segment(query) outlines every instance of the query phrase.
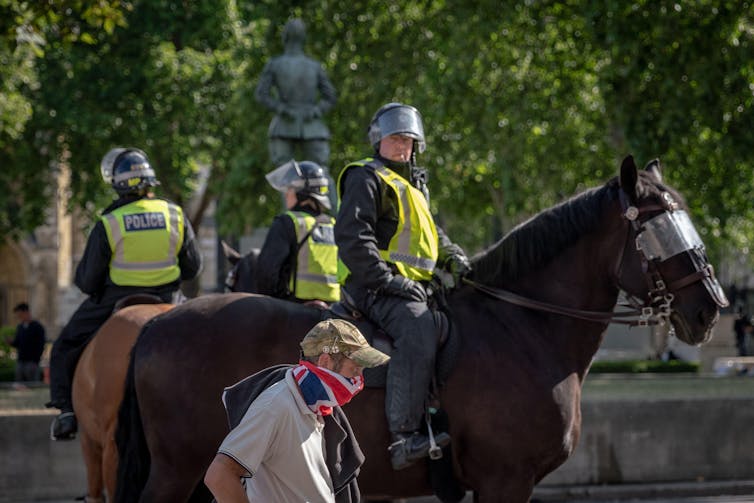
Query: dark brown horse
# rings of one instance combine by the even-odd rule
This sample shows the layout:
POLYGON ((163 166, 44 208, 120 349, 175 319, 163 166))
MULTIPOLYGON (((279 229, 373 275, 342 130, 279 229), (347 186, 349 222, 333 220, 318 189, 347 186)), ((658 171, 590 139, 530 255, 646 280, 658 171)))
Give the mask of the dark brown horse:
MULTIPOLYGON (((648 306, 644 313, 651 318, 669 317, 680 339, 693 345, 707 341, 718 316, 718 306, 726 302, 693 230, 680 231, 667 245, 651 246, 646 240, 659 237, 656 224, 686 213, 670 211, 684 207, 680 196, 661 182, 658 169, 639 172, 630 156, 621 164, 621 176, 541 213, 512 231, 504 239, 474 259, 471 281, 447 297, 455 333, 461 337, 461 348, 454 368, 441 392, 442 405, 449 419, 455 477, 482 502, 522 503, 529 500, 535 484, 569 458, 579 439, 581 386, 600 343, 621 289, 648 306), (637 252, 637 235, 645 249, 637 252)), ((198 298, 174 309, 146 328, 134 347, 125 396, 119 418, 118 443, 121 452, 117 501, 186 501, 200 481, 228 427, 220 398, 223 388, 264 367, 297 360, 299 340, 322 315, 317 309, 257 295, 230 294, 198 298)), ((384 390, 367 389, 345 408, 367 459, 358 481, 367 498, 406 498, 431 493, 425 463, 394 473, 387 452, 389 435, 384 416, 384 390)))
POLYGON ((122 303, 116 306, 117 311, 104 323, 84 350, 76 366, 72 389, 73 406, 78 420, 80 443, 87 473, 87 501, 103 501, 103 489, 106 493, 111 501, 115 493, 118 457, 115 441, 115 433, 118 409, 122 398, 125 379, 128 367, 128 355, 144 324, 155 316, 175 307, 171 304, 164 304, 159 298, 143 295, 135 295, 125 299, 134 304, 122 303))

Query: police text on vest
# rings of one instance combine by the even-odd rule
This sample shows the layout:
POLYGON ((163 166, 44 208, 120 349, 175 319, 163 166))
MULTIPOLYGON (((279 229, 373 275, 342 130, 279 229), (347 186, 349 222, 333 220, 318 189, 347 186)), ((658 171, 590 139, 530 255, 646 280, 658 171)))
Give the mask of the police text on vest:
POLYGON ((126 232, 147 230, 162 229, 166 229, 166 223, 164 214, 157 212, 150 212, 146 213, 124 215, 124 224, 126 232))

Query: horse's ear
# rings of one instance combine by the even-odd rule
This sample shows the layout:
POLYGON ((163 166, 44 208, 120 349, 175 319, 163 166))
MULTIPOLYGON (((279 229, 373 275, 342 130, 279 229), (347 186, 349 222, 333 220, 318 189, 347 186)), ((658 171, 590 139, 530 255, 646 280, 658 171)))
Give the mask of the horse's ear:
POLYGON ((662 173, 662 167, 659 159, 654 159, 645 166, 645 170, 652 174, 656 177, 658 181, 662 182, 663 178, 662 173))
POLYGON ((239 261, 241 257, 240 253, 233 248, 229 245, 223 240, 221 240, 221 244, 223 249, 223 253, 231 264, 232 265, 236 265, 239 261))
POLYGON ((637 197, 638 189, 637 185, 638 183, 638 174, 636 165, 633 156, 629 155, 623 161, 621 165, 620 178, 620 184, 624 192, 628 195, 630 200, 634 201, 637 197))

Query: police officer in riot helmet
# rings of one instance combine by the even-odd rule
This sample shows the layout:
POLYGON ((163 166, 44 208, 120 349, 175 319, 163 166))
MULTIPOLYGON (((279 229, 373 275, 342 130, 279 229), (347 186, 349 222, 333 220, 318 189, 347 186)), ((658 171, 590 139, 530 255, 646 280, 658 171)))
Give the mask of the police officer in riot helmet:
POLYGON ((151 189, 159 184, 154 171, 145 153, 137 148, 115 148, 106 154, 101 163, 101 171, 104 181, 112 186, 119 197, 101 213, 88 238, 84 254, 76 270, 75 285, 89 297, 78 307, 53 344, 50 363, 50 401, 47 405, 61 410, 51 425, 51 437, 57 441, 75 438, 77 424, 71 401, 71 388, 75 367, 86 344, 111 314, 118 301, 131 294, 153 294, 167 303, 171 301, 182 280, 191 280, 199 274, 202 261, 192 228, 182 209, 172 202, 154 197, 151 189))
POLYGON ((291 160, 267 174, 266 178, 272 187, 283 194, 287 211, 275 217, 270 227, 258 258, 257 284, 259 293, 300 302, 319 301, 330 303, 340 299, 340 287, 337 281, 337 249, 334 242, 333 232, 334 218, 327 213, 332 208, 328 192, 329 181, 325 170, 315 162, 291 160))
MULTIPOLYGON (((469 261, 461 248, 451 242, 442 230, 435 224, 428 205, 427 170, 416 166, 416 156, 426 150, 422 116, 415 107, 399 103, 388 103, 375 113, 368 127, 368 140, 374 148, 374 155, 348 165, 342 170, 337 184, 341 202, 335 229, 335 238, 342 264, 339 269, 343 298, 386 331, 393 338, 394 348, 387 376, 386 414, 393 441, 389 449, 393 469, 402 469, 428 455, 433 455, 430 438, 420 431, 433 371, 437 341, 447 322, 443 313, 428 308, 428 284, 442 269, 446 287, 452 288, 470 269, 469 261)), ((441 447, 450 443, 450 436, 445 432, 435 435, 434 441, 441 447)))

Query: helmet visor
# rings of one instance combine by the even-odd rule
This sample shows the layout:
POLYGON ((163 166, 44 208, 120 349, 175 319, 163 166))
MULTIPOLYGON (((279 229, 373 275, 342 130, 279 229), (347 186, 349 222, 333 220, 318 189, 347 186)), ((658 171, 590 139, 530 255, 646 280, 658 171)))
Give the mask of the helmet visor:
POLYGON ((377 123, 380 133, 380 139, 396 134, 410 137, 418 141, 419 147, 419 152, 423 152, 425 148, 425 141, 422 118, 419 112, 412 107, 404 106, 400 106, 388 110, 381 114, 377 119, 377 123))
POLYGON ((265 177, 269 184, 276 190, 285 193, 289 187, 297 191, 304 187, 304 180, 297 161, 291 160, 268 173, 265 177))
POLYGON ((114 148, 109 151, 102 159, 100 168, 102 177, 105 183, 109 185, 113 183, 113 165, 115 160, 120 154, 126 150, 125 148, 114 148))

